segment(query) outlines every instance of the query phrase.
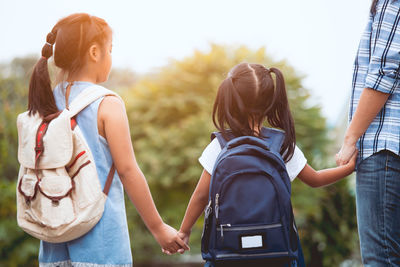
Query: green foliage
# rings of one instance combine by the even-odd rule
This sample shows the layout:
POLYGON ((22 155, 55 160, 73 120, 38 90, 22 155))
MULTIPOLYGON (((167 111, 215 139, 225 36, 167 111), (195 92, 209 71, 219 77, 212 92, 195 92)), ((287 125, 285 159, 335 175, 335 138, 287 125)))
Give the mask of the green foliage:
POLYGON ((16 125, 16 119, 18 114, 26 110, 27 104, 27 89, 30 72, 37 59, 31 57, 25 58, 16 58, 7 66, 0 67, 0 193, 0 219, 0 266, 33 266, 37 265, 37 258, 39 242, 35 239, 24 233, 17 225, 16 219, 15 192, 19 166, 17 159, 17 149, 18 139, 16 125))
MULTIPOLYGON (((255 62, 281 69, 284 74, 293 115, 295 119, 298 145, 306 155, 308 162, 316 168, 325 167, 328 154, 327 148, 329 144, 325 119, 321 115, 320 108, 309 104, 310 93, 302 86, 302 77, 297 76, 295 70, 284 61, 276 62, 269 57, 263 48, 255 51, 244 47, 235 48, 213 45, 208 52, 196 52, 191 56, 179 61, 171 61, 168 65, 144 76, 138 78, 128 70, 114 69, 106 86, 123 94, 125 100, 131 128, 133 145, 140 166, 149 182, 154 199, 161 214, 165 221, 175 227, 179 227, 187 204, 201 173, 202 169, 197 159, 210 140, 210 133, 215 130, 211 119, 212 107, 218 86, 232 67, 242 61, 255 62)), ((18 227, 16 221, 15 194, 15 183, 18 175, 16 118, 17 114, 26 110, 28 86, 30 71, 37 59, 32 57, 14 59, 11 63, 0 66, 0 191, 0 266, 37 266, 38 241, 24 233, 18 227)), ((312 189, 295 180, 292 188, 295 213, 308 266, 338 266, 342 261, 351 257, 357 250, 354 199, 349 193, 346 181, 321 189, 312 189)), ((166 261, 177 260, 180 256, 169 257, 163 256, 158 245, 145 227, 134 207, 127 198, 126 205, 133 252, 135 262, 166 261)), ((203 220, 199 220, 193 230, 191 241, 191 253, 198 254, 200 250, 200 237, 203 220)))

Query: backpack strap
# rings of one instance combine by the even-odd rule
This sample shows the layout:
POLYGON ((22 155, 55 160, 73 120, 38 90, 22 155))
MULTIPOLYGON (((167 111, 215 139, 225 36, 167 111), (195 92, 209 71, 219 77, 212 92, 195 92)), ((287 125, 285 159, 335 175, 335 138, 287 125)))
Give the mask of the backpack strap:
POLYGON ((279 154, 285 137, 285 135, 284 131, 277 129, 264 127, 260 130, 264 138, 263 139, 270 150, 279 154))
POLYGON ((98 99, 104 96, 110 95, 115 96, 121 99, 118 94, 101 86, 97 85, 92 85, 79 94, 69 106, 69 109, 71 113, 71 118, 75 116, 81 111, 89 105, 98 99))
POLYGON ((213 132, 211 135, 211 140, 214 140, 212 139, 217 138, 222 150, 226 145, 227 143, 235 137, 230 131, 227 131, 228 139, 227 141, 223 136, 221 132, 213 132))
POLYGON ((111 167, 108 175, 107 178, 103 191, 104 194, 108 196, 109 191, 112 183, 115 172, 115 167, 114 162, 111 167))
POLYGON ((225 146, 227 142, 222 136, 223 135, 219 132, 213 132, 211 135, 211 140, 214 140, 212 139, 217 138, 218 141, 221 147, 222 150, 225 146))
MULTIPOLYGON (((94 85, 87 88, 76 97, 69 107, 71 115, 71 120, 75 116, 81 111, 89 105, 98 99, 104 96, 110 95, 115 96, 121 99, 118 94, 101 86, 94 85)), ((104 194, 108 195, 113 179, 115 172, 115 167, 114 163, 113 163, 108 174, 106 182, 103 190, 104 194)))
MULTIPOLYGON (((285 135, 283 131, 278 129, 263 127, 261 130, 261 132, 264 137, 262 140, 269 149, 269 150, 274 152, 279 153, 284 140, 285 135)), ((228 139, 227 141, 222 135, 221 132, 213 132, 211 135, 211 141, 212 139, 217 138, 222 149, 225 147, 228 142, 235 138, 235 137, 231 131, 227 131, 228 139)))

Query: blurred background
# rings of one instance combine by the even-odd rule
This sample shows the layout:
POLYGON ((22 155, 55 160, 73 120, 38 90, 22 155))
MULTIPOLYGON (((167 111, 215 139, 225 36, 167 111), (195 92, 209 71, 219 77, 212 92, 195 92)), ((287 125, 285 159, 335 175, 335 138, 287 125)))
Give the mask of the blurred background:
MULTIPOLYGON (((175 227, 179 227, 187 204, 202 170, 197 160, 205 146, 209 143, 210 133, 216 129, 212 126, 211 111, 217 88, 231 67, 242 61, 255 62, 281 69, 284 74, 296 127, 298 145, 307 157, 309 163, 316 169, 334 166, 334 155, 339 149, 347 123, 347 109, 350 92, 352 65, 360 37, 368 16, 370 0, 334 1, 321 0, 287 1, 258 0, 238 1, 184 0, 112 1, 101 0, 93 1, 10 1, 0 0, 0 31, 1 35, 0 70, 0 266, 37 266, 38 242, 19 229, 16 223, 15 190, 18 170, 16 116, 26 110, 29 78, 33 66, 38 59, 46 36, 58 19, 75 12, 85 12, 104 18, 113 29, 113 69, 105 86, 119 93, 125 101, 131 128, 132 140, 138 162, 148 181, 157 206, 165 221, 175 227)), ((292 198, 307 266, 361 266, 360 261, 355 211, 354 178, 350 177, 334 185, 315 190, 295 180, 292 190, 292 198)), ((201 266, 200 245, 202 218, 196 223, 190 242, 191 252, 182 256, 169 257, 162 254, 159 247, 145 227, 132 204, 126 204, 135 266, 201 266)), ((51 72, 54 76, 58 70, 51 66, 51 72)))

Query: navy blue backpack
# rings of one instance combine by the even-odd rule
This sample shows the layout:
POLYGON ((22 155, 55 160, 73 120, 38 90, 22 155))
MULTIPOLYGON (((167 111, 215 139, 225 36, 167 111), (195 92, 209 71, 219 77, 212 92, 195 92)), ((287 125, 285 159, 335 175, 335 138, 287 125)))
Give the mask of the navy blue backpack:
POLYGON ((216 262, 259 260, 277 260, 289 262, 298 261, 302 256, 298 235, 294 219, 291 202, 291 183, 283 160, 279 152, 284 138, 283 131, 262 127, 263 139, 250 136, 235 137, 230 133, 230 140, 225 140, 220 133, 212 133, 212 139, 217 137, 222 149, 216 161, 212 175, 209 194, 209 202, 205 210, 205 220, 202 238, 202 255, 205 260, 216 262))

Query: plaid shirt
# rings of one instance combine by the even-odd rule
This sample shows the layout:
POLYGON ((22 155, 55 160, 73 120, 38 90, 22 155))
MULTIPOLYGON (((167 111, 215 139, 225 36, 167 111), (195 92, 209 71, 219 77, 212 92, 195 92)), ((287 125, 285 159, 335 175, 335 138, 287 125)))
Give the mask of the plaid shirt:
POLYGON ((400 77, 399 73, 400 67, 400 0, 379 0, 377 6, 376 15, 370 15, 368 23, 360 42, 354 65, 352 87, 352 93, 350 105, 349 120, 351 120, 356 109, 362 92, 364 88, 371 88, 381 92, 390 94, 388 100, 382 109, 375 118, 366 131, 360 138, 357 143, 360 159, 364 159, 373 154, 382 150, 389 150, 400 156, 400 77))

